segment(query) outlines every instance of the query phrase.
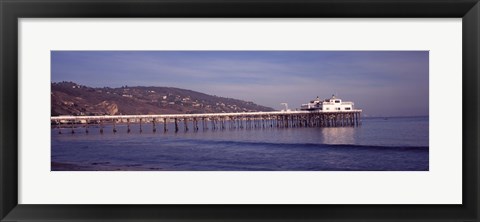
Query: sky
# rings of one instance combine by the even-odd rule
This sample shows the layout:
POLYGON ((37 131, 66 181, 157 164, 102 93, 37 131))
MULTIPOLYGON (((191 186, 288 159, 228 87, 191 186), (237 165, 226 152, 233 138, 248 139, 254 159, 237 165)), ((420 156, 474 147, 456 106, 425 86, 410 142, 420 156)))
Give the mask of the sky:
POLYGON ((366 116, 428 116, 429 90, 429 51, 424 51, 51 51, 51 82, 69 81, 92 87, 151 86, 162 86, 183 88, 208 94, 250 101, 279 110, 285 107, 279 103, 288 103, 289 108, 293 110, 318 96, 323 99, 330 98, 333 94, 345 101, 355 102, 355 108, 360 108, 366 116))

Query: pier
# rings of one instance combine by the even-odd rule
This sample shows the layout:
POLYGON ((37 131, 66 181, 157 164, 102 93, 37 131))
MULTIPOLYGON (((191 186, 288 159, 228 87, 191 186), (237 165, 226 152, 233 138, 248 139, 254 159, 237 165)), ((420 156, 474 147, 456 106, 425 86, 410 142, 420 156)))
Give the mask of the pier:
POLYGON ((95 124, 99 126, 100 133, 104 133, 104 126, 108 124, 113 126, 113 134, 118 131, 116 126, 119 124, 126 124, 127 128, 126 132, 130 133, 135 126, 139 132, 143 131, 142 125, 151 124, 153 132, 160 130, 167 132, 167 124, 171 123, 174 124, 174 131, 177 132, 181 130, 186 131, 192 130, 196 131, 200 130, 243 129, 268 128, 288 128, 311 127, 355 127, 361 125, 361 115, 362 110, 358 109, 353 110, 331 111, 308 111, 304 110, 298 111, 247 112, 237 113, 215 113, 193 114, 171 114, 149 115, 116 115, 94 116, 57 116, 51 117, 51 125, 58 128, 71 128, 71 133, 75 133, 75 129, 82 126, 87 134, 89 131, 89 125, 95 124))

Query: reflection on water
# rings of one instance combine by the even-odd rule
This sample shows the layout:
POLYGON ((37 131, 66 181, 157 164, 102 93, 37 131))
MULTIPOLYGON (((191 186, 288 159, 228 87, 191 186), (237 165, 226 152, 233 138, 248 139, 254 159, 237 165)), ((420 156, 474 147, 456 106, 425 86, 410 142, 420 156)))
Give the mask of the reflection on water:
POLYGON ((355 128, 351 127, 341 127, 339 128, 322 128, 321 131, 322 141, 326 144, 356 144, 355 141, 354 132, 355 134, 355 128))

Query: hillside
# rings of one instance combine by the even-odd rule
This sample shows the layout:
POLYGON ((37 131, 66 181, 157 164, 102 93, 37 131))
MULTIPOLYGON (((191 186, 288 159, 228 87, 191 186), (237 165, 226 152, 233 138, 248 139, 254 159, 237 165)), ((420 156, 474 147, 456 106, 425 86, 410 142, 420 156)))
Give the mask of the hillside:
POLYGON ((111 88, 107 87, 101 88, 94 88, 81 85, 71 82, 51 83, 51 116, 68 115, 133 115, 146 114, 211 113, 234 112, 272 111, 272 108, 261 106, 250 102, 234 99, 215 96, 189 90, 169 87, 129 87, 111 88))

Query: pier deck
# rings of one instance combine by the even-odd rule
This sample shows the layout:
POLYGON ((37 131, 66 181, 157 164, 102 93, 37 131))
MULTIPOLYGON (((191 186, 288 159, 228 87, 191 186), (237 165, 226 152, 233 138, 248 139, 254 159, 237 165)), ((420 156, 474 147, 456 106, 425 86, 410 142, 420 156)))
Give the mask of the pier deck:
POLYGON ((103 124, 113 124, 113 129, 116 133, 115 125, 119 123, 126 123, 128 127, 128 132, 130 132, 130 124, 135 123, 140 124, 140 132, 142 123, 148 123, 153 124, 153 132, 157 130, 156 123, 163 123, 165 133, 167 130, 167 122, 175 123, 175 132, 179 131, 179 122, 183 122, 183 127, 186 132, 190 127, 194 130, 198 130, 201 122, 201 129, 208 129, 209 123, 212 129, 239 128, 293 127, 329 127, 352 126, 359 126, 361 122, 360 114, 363 110, 355 109, 356 110, 334 111, 282 111, 260 112, 224 113, 181 114, 138 115, 116 115, 94 116, 57 116, 51 117, 51 124, 59 127, 63 125, 67 125, 72 127, 72 133, 74 133, 73 128, 77 125, 84 125, 88 134, 88 124, 100 124, 101 128, 99 132, 103 132, 103 124))

